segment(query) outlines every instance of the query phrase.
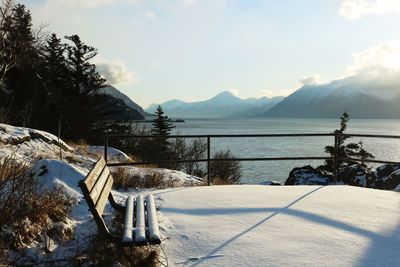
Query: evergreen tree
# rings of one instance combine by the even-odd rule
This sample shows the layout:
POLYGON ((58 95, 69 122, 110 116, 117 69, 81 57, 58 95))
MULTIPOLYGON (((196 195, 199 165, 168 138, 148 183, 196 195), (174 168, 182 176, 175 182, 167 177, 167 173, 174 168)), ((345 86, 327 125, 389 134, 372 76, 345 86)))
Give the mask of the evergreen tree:
MULTIPOLYGON (((12 15, 14 6, 13 0, 5 0, 0 3, 0 94, 6 91, 3 85, 3 80, 7 72, 16 64, 16 60, 15 53, 12 52, 10 45, 7 40, 9 33, 9 20, 12 15)), ((4 96, 0 100, 4 99, 4 96)))
POLYGON ((105 79, 103 79, 97 71, 95 64, 90 63, 90 60, 94 58, 97 54, 97 49, 91 46, 87 45, 81 41, 79 35, 72 35, 64 37, 72 42, 73 42, 73 46, 68 46, 67 49, 68 56, 67 58, 72 80, 74 85, 75 92, 85 96, 92 94, 100 88, 105 86, 105 79))
POLYGON ((54 32, 49 38, 46 43, 43 49, 43 56, 45 63, 44 69, 44 73, 46 77, 47 84, 51 89, 58 97, 65 94, 70 95, 72 94, 71 85, 69 71, 66 58, 65 59, 66 48, 67 48, 65 44, 61 43, 61 39, 57 38, 57 36, 54 32))
MULTIPOLYGON (((152 124, 151 134, 155 136, 164 137, 166 138, 156 138, 152 141, 152 145, 148 144, 149 147, 154 147, 151 150, 157 151, 155 152, 156 160, 166 160, 172 158, 172 150, 171 145, 167 138, 170 135, 171 129, 175 128, 175 127, 169 118, 165 115, 163 110, 161 106, 158 106, 154 114, 156 118, 152 124)), ((167 166, 162 166, 165 167, 167 166)))
POLYGON ((159 136, 166 136, 170 135, 170 133, 171 129, 175 128, 175 127, 171 121, 171 119, 167 118, 169 117, 164 115, 164 112, 161 106, 159 105, 156 110, 154 114, 155 118, 154 122, 152 123, 153 127, 151 131, 152 135, 159 136))
MULTIPOLYGON (((334 132, 337 136, 338 144, 337 157, 342 158, 348 158, 350 157, 355 158, 359 158, 363 161, 375 157, 365 150, 363 146, 362 142, 356 143, 345 143, 346 140, 351 137, 343 135, 347 127, 347 123, 349 122, 350 118, 349 114, 345 111, 340 118, 340 128, 335 130, 334 132)), ((334 171, 334 159, 327 159, 324 166, 321 166, 321 168, 327 171, 332 172, 334 171)), ((325 152, 329 154, 333 158, 335 155, 335 146, 325 146, 325 152)), ((354 163, 349 161, 338 160, 337 165, 338 163, 338 169, 340 170, 349 165, 349 163, 354 163)))
POLYGON ((30 12, 26 9, 24 5, 17 4, 12 9, 9 15, 5 18, 2 26, 3 36, 3 46, 5 46, 4 54, 6 58, 11 58, 13 62, 13 68, 4 73, 4 81, 3 85, 6 89, 2 97, 2 104, 10 115, 9 123, 28 126, 35 127, 39 124, 37 119, 43 119, 43 110, 42 106, 46 104, 47 94, 38 79, 37 68, 39 64, 40 60, 37 47, 37 41, 33 33, 32 26, 32 20, 30 12))
POLYGON ((101 121, 101 115, 96 108, 96 103, 101 96, 95 95, 95 92, 100 88, 105 86, 105 81, 96 70, 96 65, 89 62, 97 55, 97 50, 93 47, 87 45, 81 41, 78 35, 73 35, 64 37, 74 44, 66 46, 67 55, 66 60, 71 82, 69 95, 76 96, 70 104, 68 114, 72 116, 68 118, 69 122, 66 129, 69 139, 79 139, 83 136, 90 140, 97 140, 101 134, 97 128, 102 128, 101 121), (79 113, 79 117, 75 115, 79 113))
POLYGON ((40 52, 43 61, 41 67, 41 77, 43 81, 43 85, 47 91, 49 99, 48 104, 45 108, 47 112, 46 121, 42 122, 41 128, 53 133, 57 133, 64 137, 64 129, 67 129, 72 116, 75 116, 74 111, 70 108, 78 97, 72 89, 72 85, 66 59, 66 45, 64 45, 54 32, 47 40, 40 52))

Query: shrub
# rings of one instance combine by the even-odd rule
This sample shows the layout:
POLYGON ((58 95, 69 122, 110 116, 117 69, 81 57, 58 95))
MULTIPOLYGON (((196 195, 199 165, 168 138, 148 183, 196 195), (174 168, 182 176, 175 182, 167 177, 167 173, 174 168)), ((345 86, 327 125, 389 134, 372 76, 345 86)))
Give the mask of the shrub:
MULTIPOLYGON (((210 171, 211 182, 214 184, 232 184, 239 183, 242 173, 242 169, 239 161, 215 161, 211 162, 210 171)), ((214 154, 214 159, 235 159, 234 154, 229 150, 224 151, 220 151, 214 154)))
POLYGON ((12 261, 17 259, 8 259, 9 250, 13 250, 19 256, 32 242, 41 240, 45 235, 54 236, 58 231, 53 224, 57 222, 64 222, 70 214, 72 204, 72 200, 67 197, 61 189, 46 189, 29 171, 30 165, 16 160, 11 157, 0 159, 0 251, 0 257, 3 257, 2 262, 12 261))
POLYGON ((120 167, 112 171, 113 176, 114 180, 114 187, 118 189, 137 188, 160 188, 173 187, 173 181, 166 179, 162 173, 155 171, 151 172, 150 170, 147 174, 142 175, 133 173, 129 171, 129 168, 120 167))

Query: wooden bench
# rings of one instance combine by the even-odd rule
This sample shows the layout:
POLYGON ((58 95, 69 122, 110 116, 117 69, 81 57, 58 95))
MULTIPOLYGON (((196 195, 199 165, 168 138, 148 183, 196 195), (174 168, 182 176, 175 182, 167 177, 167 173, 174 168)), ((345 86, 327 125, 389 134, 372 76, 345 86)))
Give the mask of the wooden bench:
POLYGON ((125 206, 119 205, 115 200, 111 192, 113 182, 113 178, 102 156, 96 163, 85 179, 80 181, 79 185, 86 201, 98 227, 99 233, 105 236, 115 242, 120 243, 125 246, 139 246, 151 244, 159 244, 161 243, 154 199, 151 193, 145 197, 141 195, 137 197, 131 196, 127 198, 125 206), (110 232, 103 218, 103 214, 108 199, 113 208, 125 213, 123 237, 117 237, 110 232))

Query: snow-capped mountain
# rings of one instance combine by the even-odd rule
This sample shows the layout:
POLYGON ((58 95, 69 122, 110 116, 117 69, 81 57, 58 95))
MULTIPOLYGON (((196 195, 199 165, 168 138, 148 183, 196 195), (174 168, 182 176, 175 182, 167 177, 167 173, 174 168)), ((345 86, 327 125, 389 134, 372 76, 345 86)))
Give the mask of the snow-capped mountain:
POLYGON ((400 118, 400 106, 398 105, 400 98, 400 76, 389 81, 376 77, 367 77, 359 75, 355 75, 325 84, 317 85, 305 85, 287 97, 274 107, 264 114, 265 116, 276 117, 330 117, 337 118, 345 111, 349 113, 353 118, 400 118))
MULTIPOLYGON (((264 113, 284 98, 282 97, 275 97, 270 99, 266 97, 258 98, 260 99, 255 98, 243 99, 237 97, 228 91, 224 91, 210 99, 191 103, 182 101, 177 99, 165 102, 160 104, 168 115, 173 117, 192 118, 216 118, 239 117, 246 117, 257 116, 264 113)), ((150 113, 154 112, 158 105, 159 104, 153 104, 145 110, 150 113)))

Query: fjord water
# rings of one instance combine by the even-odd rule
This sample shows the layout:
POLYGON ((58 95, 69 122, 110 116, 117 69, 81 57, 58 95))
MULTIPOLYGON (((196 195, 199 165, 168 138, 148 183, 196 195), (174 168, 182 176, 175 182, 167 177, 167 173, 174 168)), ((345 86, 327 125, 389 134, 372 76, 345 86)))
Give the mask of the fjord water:
MULTIPOLYGON (((325 133, 331 133, 339 127, 339 119, 302 119, 272 118, 247 118, 243 119, 187 119, 185 123, 177 123, 173 134, 250 134, 325 133)), ((230 149, 238 157, 298 157, 327 156, 323 149, 327 145, 333 145, 334 141, 333 137, 276 137, 272 138, 211 138, 211 146, 212 154, 221 149, 230 149)), ((253 184, 272 180, 284 183, 290 171, 295 167, 307 165, 318 166, 324 161, 265 161, 263 162, 242 162, 243 173, 241 182, 253 184)), ((347 133, 362 134, 400 135, 400 120, 381 120, 351 119, 348 125, 347 133)), ((354 142, 362 141, 366 150, 370 152, 378 159, 392 161, 400 161, 400 139, 351 138, 349 141, 354 142)))

